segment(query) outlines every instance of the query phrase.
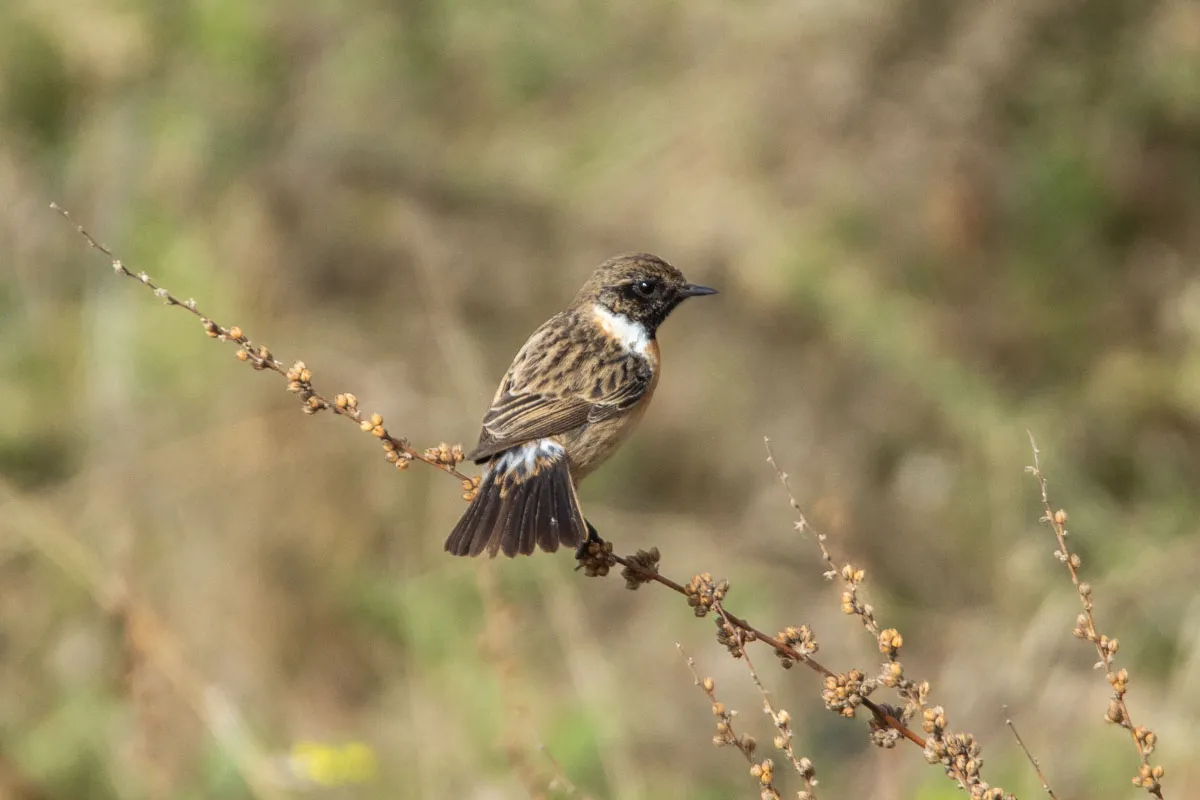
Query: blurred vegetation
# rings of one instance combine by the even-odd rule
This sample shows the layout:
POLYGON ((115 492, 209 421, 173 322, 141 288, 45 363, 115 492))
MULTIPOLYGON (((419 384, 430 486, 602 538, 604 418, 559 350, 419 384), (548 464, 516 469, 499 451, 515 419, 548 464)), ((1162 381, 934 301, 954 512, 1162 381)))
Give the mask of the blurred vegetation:
MULTIPOLYGON (((564 556, 485 565, 446 558, 440 545, 462 507, 457 486, 426 469, 394 476, 369 442, 328 417, 306 420, 277 384, 238 365, 194 324, 113 275, 46 206, 59 200, 137 270, 314 370, 319 388, 353 392, 418 445, 471 439, 493 386, 526 334, 569 299, 594 264, 620 250, 655 251, 723 294, 677 313, 661 334, 667 374, 637 437, 582 489, 589 518, 624 551, 657 544, 673 578, 706 569, 731 579, 730 605, 768 628, 809 622, 832 666, 873 668, 879 653, 842 613, 810 541, 798 540, 760 441, 768 434, 812 519, 836 551, 865 567, 879 620, 904 632, 909 673, 929 679, 952 724, 984 741, 989 779, 1027 798, 1042 791, 1002 723, 1006 704, 1062 797, 1126 797, 1136 764, 1127 736, 1102 724, 1108 689, 1070 630, 1078 604, 1038 520, 1026 428, 1038 436, 1055 501, 1068 507, 1105 631, 1120 636, 1136 720, 1158 730, 1169 797, 1200 796, 1192 738, 1200 723, 1200 270, 1200 6, 1190 0, 795 2, 553 2, 8 0, 0 15, 0 443, 0 797, 244 797, 255 791, 236 755, 252 746, 280 764, 299 742, 367 743, 380 761, 375 781, 318 790, 334 797, 521 797, 554 766, 590 797, 753 796, 743 760, 710 744, 712 717, 674 647, 681 640, 753 734, 770 739, 753 686, 675 597, 577 576, 564 556), (209 687, 202 713, 128 654, 119 603, 99 606, 53 541, 77 541, 161 619, 158 632, 209 687)), ((944 798, 959 791, 913 749, 875 750, 857 724, 822 711, 817 679, 762 662, 764 680, 796 721, 796 750, 814 759, 823 797, 944 798)))

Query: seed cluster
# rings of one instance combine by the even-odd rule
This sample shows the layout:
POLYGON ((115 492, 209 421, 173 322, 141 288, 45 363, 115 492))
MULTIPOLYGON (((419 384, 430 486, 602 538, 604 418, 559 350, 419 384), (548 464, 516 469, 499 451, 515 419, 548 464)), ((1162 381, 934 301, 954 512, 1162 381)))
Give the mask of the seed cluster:
POLYGON ((858 706, 878 687, 876 679, 867 677, 859 669, 852 669, 848 672, 826 677, 822 694, 823 699, 827 708, 845 717, 854 717, 858 706))
POLYGON ((930 735, 926 738, 925 757, 930 764, 941 764, 949 777, 958 781, 968 791, 971 800, 1015 800, 1015 796, 1007 793, 999 787, 992 787, 979 776, 983 763, 981 747, 970 733, 950 733, 947 729, 947 722, 944 710, 940 705, 925 709, 923 716, 923 730, 930 735))
POLYGON ((693 609, 696 617, 705 617, 712 608, 714 603, 720 603, 724 599, 729 587, 728 581, 724 579, 715 582, 711 573, 705 572, 693 576, 691 580, 684 588, 688 603, 693 609))
POLYGON ((464 451, 461 444, 450 445, 445 442, 441 442, 437 446, 428 448, 424 452, 424 460, 428 463, 444 465, 454 467, 463 461, 465 457, 464 451))
MULTIPOLYGON (((867 630, 873 634, 878 634, 878 626, 874 614, 873 606, 862 601, 859 595, 859 591, 865 578, 865 571, 846 562, 838 572, 845 588, 841 596, 842 609, 845 614, 858 616, 867 630)), ((832 559, 828 559, 829 564, 833 564, 832 559)))
MULTIPOLYGON (((872 744, 883 749, 892 749, 899 742, 901 737, 899 731, 879 717, 873 717, 869 723, 869 739, 872 744)), ((881 714, 897 720, 903 720, 903 709, 889 704, 880 704, 879 709, 881 714)))
POLYGON ((744 644, 758 639, 757 635, 754 631, 735 626, 730 620, 726 614, 722 613, 714 619, 717 629, 716 639, 719 644, 730 652, 731 656, 738 660, 745 655, 744 644))
POLYGON ((630 563, 623 568, 621 574, 626 583, 626 588, 630 590, 637 590, 641 585, 654 581, 653 575, 659 574, 660 552, 657 547, 652 547, 648 550, 640 549, 632 556, 627 559, 630 563))
MULTIPOLYGON (((814 654, 818 651, 819 646, 811 629, 805 624, 800 626, 789 626, 777 634, 777 639, 788 646, 806 656, 814 654)), ((781 650, 776 650, 776 655, 784 669, 789 669, 798 661, 791 654, 781 650)))
POLYGON ((579 563, 577 569, 582 569, 587 577, 605 577, 616 562, 613 553, 613 547, 611 542, 592 539, 588 541, 577 556, 579 563))

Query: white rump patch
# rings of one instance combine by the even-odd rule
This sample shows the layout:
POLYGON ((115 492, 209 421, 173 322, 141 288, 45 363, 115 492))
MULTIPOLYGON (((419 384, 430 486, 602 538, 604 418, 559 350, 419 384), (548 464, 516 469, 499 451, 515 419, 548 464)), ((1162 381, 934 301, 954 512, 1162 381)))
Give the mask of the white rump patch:
POLYGON ((533 474, 539 459, 554 461, 565 454, 564 448, 556 442, 550 439, 540 439, 508 450, 503 453, 494 461, 489 470, 493 468, 501 473, 519 466, 525 474, 533 474))
POLYGON ((598 322, 605 333, 617 340, 626 350, 645 356, 650 342, 650 338, 646 327, 640 323, 632 320, 624 315, 616 314, 599 304, 594 304, 593 309, 598 322))

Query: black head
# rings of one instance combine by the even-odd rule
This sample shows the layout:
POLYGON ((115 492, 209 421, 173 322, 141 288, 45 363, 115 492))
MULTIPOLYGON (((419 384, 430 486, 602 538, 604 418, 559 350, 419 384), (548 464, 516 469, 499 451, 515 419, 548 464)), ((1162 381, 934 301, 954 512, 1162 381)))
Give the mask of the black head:
POLYGON ((600 265, 581 290, 575 301, 576 305, 599 304, 611 312, 643 324, 652 336, 656 329, 679 304, 689 297, 715 294, 717 290, 689 283, 680 271, 657 256, 639 253, 616 256, 600 265))

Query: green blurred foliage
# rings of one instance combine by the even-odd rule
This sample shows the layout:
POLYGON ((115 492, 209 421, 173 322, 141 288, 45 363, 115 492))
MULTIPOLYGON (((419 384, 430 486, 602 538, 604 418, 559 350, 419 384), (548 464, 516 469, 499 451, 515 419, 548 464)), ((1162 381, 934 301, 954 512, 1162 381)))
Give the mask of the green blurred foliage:
MULTIPOLYGON (((674 647, 681 642, 768 755, 772 733, 745 670, 712 644, 712 629, 666 593, 581 578, 564 555, 491 565, 452 561, 440 547, 461 508, 457 484, 416 468, 395 476, 367 438, 328 416, 306 421, 277 383, 238 364, 184 315, 112 273, 46 205, 64 204, 128 264, 289 358, 304 358, 328 393, 349 390, 417 445, 470 440, 491 390, 525 335, 569 299, 592 266, 618 250, 656 251, 722 294, 682 308, 661 332, 667 373, 639 435, 581 490, 589 518, 624 551, 657 544, 672 578, 707 570, 732 580, 731 605, 767 629, 811 623, 830 667, 873 669, 877 648, 841 610, 811 542, 797 536, 759 440, 767 434, 810 516, 837 554, 868 570, 867 591, 881 621, 903 631, 908 674, 930 680, 953 725, 986 743, 988 777, 1027 798, 1041 791, 1002 723, 1006 704, 1062 796, 1124 797, 1137 764, 1127 739, 1100 723, 1108 692, 1087 648, 1069 637, 1077 601, 1038 517, 1026 430, 1038 436, 1055 503, 1067 506, 1104 631, 1121 638, 1135 719, 1158 730, 1170 797, 1200 793, 1189 737, 1200 721, 1200 637, 1196 636, 1200 436, 1200 9, 1190 0, 851 3, 513 2, 11 0, 0 15, 0 371, 0 797, 236 797, 312 791, 335 797, 568 795, 549 784, 556 767, 588 797, 724 797, 757 793, 738 753, 711 749, 712 715, 674 647), (288 773, 286 755, 297 741, 369 743, 382 765, 378 782, 313 790, 288 773), (141 644, 132 635, 124 596, 162 621, 141 644), (175 651, 202 687, 179 685, 152 654, 175 651)), ((951 798, 960 792, 911 747, 874 751, 862 729, 821 709, 818 679, 758 655, 759 673, 797 722, 796 750, 814 758, 823 796, 951 798)))

